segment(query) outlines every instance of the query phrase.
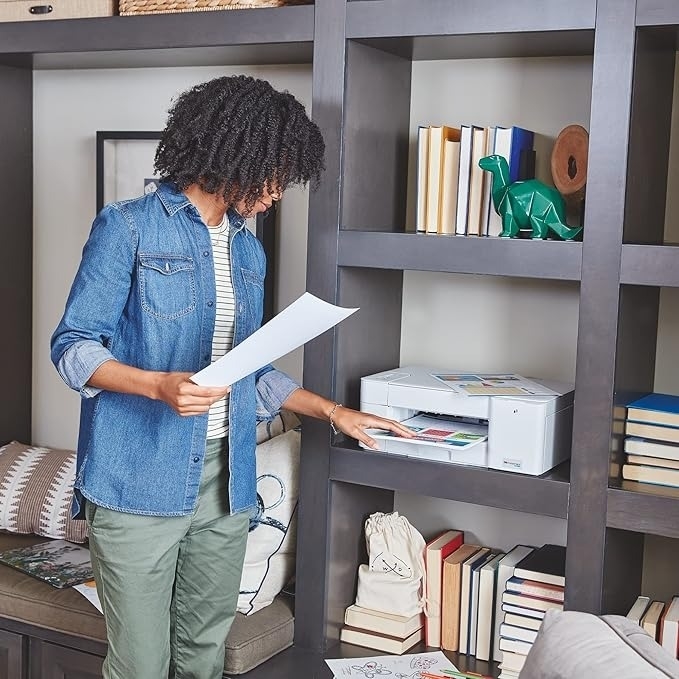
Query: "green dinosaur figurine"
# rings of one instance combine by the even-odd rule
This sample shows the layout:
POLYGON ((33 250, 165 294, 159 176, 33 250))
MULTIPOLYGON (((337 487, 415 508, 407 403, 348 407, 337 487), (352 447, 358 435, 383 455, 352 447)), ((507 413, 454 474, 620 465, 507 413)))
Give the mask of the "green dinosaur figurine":
POLYGON ((534 179, 508 183, 509 171, 507 160, 503 156, 492 155, 479 159, 479 167, 492 173, 492 199, 495 210, 502 219, 503 230, 499 236, 507 238, 516 237, 520 229, 532 228, 532 239, 546 239, 550 229, 564 240, 572 240, 582 231, 582 227, 570 227, 566 224, 564 199, 556 189, 534 179))

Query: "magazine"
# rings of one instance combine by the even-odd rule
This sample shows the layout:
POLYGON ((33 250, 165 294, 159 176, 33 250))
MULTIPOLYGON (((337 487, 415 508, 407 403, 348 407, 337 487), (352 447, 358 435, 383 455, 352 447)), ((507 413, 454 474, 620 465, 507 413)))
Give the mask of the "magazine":
POLYGON ((62 540, 50 540, 30 546, 12 549, 0 553, 0 562, 46 582, 57 588, 65 588, 91 580, 93 575, 88 547, 62 540))
MULTIPOLYGON (((400 423, 416 434, 412 439, 403 439, 409 441, 416 441, 420 444, 449 448, 468 448, 487 439, 488 435, 488 427, 484 425, 467 423, 451 418, 447 418, 443 416, 418 415, 405 420, 400 423)), ((370 429, 366 432, 375 439, 384 439, 403 438, 396 434, 386 430, 370 429)))

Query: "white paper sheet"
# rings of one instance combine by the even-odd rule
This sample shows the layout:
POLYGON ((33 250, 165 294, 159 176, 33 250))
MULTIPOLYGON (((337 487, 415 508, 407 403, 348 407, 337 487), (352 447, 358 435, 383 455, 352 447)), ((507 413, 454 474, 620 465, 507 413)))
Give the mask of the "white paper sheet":
POLYGON ((335 678, 355 677, 359 679, 386 679, 383 675, 389 675, 390 679, 421 679, 423 673, 441 674, 443 669, 456 671, 457 669, 445 656, 440 650, 436 652, 408 654, 400 656, 394 655, 363 657, 339 659, 325 659, 335 678))
POLYGON ((191 377, 192 381, 203 386, 225 386, 230 385, 311 340, 334 326, 358 310, 357 308, 343 308, 328 303, 309 293, 304 294, 224 356, 191 377))
POLYGON ((73 589, 77 591, 90 601, 90 602, 99 612, 103 613, 103 609, 97 593, 95 581, 91 580, 81 584, 73 586, 73 589))

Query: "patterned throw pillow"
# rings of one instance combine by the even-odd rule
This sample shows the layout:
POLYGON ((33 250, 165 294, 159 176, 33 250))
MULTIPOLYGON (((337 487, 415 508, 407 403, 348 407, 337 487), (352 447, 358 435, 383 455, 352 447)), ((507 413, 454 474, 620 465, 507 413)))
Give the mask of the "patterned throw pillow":
POLYGON ((82 543, 86 541, 86 522, 82 520, 72 520, 70 515, 76 464, 76 452, 27 445, 14 441, 0 448, 0 530, 17 533, 32 534, 82 543))

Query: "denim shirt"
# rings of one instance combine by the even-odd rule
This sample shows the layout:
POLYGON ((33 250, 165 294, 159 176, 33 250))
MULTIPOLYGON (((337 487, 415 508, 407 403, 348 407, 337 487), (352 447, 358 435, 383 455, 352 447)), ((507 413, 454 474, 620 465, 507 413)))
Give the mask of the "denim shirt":
MULTIPOLYGON (((206 444, 207 414, 187 417, 176 414, 165 402, 140 396, 95 389, 86 384, 98 366, 111 359, 146 370, 196 372, 210 363, 216 304, 215 276, 210 235, 196 208, 173 184, 162 183, 156 192, 137 199, 107 205, 95 219, 62 318, 51 339, 51 358, 64 382, 82 395, 73 514, 82 515, 82 496, 99 505, 130 513, 166 516, 191 514, 196 505, 206 444)), ((229 480, 228 495, 231 513, 249 510, 256 505, 255 448, 257 419, 273 418, 298 384, 269 365, 232 385, 229 408, 229 480)), ((234 347, 260 327, 263 311, 263 285, 266 263, 262 245, 244 226, 243 218, 230 211, 231 265, 235 304, 234 347)))

